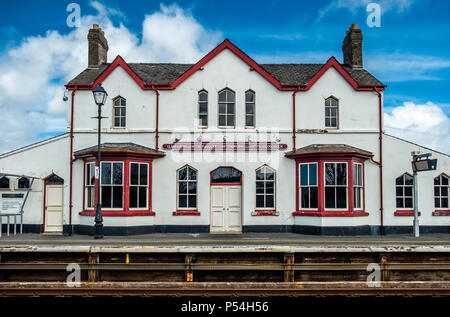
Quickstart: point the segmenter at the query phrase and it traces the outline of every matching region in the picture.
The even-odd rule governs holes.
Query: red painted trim
[[[303,216],[324,217],[362,217],[369,216],[369,213],[360,210],[354,211],[352,212],[348,210],[342,211],[315,211],[303,210],[299,210],[294,212],[293,211],[293,216]]]
[[[293,151],[295,151],[296,147],[296,94],[300,89],[300,85],[297,90],[294,91],[292,95],[293,99],[293,133],[292,137],[293,141]]]
[[[159,149],[159,133],[158,135],[159,129],[159,93],[156,89],[154,85],[152,85],[152,91],[153,89],[156,95],[156,121],[155,126],[156,124],[155,133],[155,148],[157,152]]]
[[[350,151],[346,152],[325,152],[303,153],[291,153],[285,154],[285,157],[295,159],[313,159],[317,158],[330,159],[342,158],[346,159],[350,157],[360,158],[365,159],[371,159],[373,156],[373,154],[366,153],[354,151]]]
[[[226,49],[230,50],[250,66],[251,70],[256,71],[273,85],[280,90],[293,91],[298,90],[305,91],[310,89],[317,81],[329,68],[334,67],[355,90],[372,91],[376,87],[381,90],[385,88],[385,85],[377,86],[359,86],[356,82],[335,58],[331,57],[315,76],[304,86],[283,85],[269,73],[265,70],[252,59],[227,39],[225,40],[184,73],[173,82],[171,84],[167,83],[161,83],[145,84],[142,80],[127,64],[119,54],[115,59],[97,78],[92,85],[77,86],[67,84],[66,88],[71,90],[75,87],[84,90],[89,90],[93,89],[107,77],[116,67],[121,66],[143,90],[152,90],[156,87],[161,90],[170,90],[174,89],[197,71],[203,69],[204,65],[216,56],[221,52]]]
[[[194,209],[196,210],[177,210],[173,212],[173,216],[200,216],[200,212],[197,211],[199,210]]]
[[[121,217],[142,216],[155,216],[155,212],[150,210],[130,210],[126,211],[106,210],[102,210],[102,216],[105,217]],[[95,210],[86,210],[79,212],[79,215],[84,216],[95,216]]]
[[[243,172],[238,169],[232,166],[219,166],[210,172],[210,185],[242,185],[242,178]],[[220,168],[232,168],[236,170],[240,173],[240,182],[238,183],[214,183],[212,180],[212,173],[218,169]]]
[[[150,216],[154,215],[152,208],[152,184],[153,186],[152,177],[152,158],[143,158],[137,159],[133,157],[124,156],[110,157],[106,158],[102,156],[101,162],[118,162],[123,163],[123,208],[116,210],[102,210],[102,216],[137,216],[141,215],[146,216]],[[129,206],[130,171],[130,163],[144,163],[148,164],[148,210],[131,209]],[[78,214],[90,216],[91,214],[95,215],[95,209],[86,209],[85,203],[83,203],[83,210]],[[89,158],[84,158],[84,168],[86,168],[86,163],[95,162],[93,156]],[[95,181],[95,197],[94,206],[97,202],[98,178]],[[86,189],[85,179],[83,182],[83,196]]]
[[[275,210],[255,210],[252,214],[252,216],[277,216],[279,215],[277,211]]]
[[[128,158],[139,159],[150,159],[164,157],[166,153],[151,153],[133,152],[122,151],[118,152],[101,152],[102,159],[103,158],[113,159],[115,158],[124,159]],[[95,158],[97,155],[97,150],[91,150],[93,151],[86,152],[82,154],[76,154],[75,157],[77,159],[85,159]]]
[[[45,209],[46,207],[46,188],[47,184],[45,180],[44,181],[44,187],[43,204],[43,223],[42,232],[45,233],[45,229],[46,215]]]
[[[394,216],[414,216],[414,210],[397,210],[394,212]],[[418,213],[419,217],[421,214],[420,210]]]
[[[295,165],[296,175],[295,179],[296,197],[296,210],[299,210],[299,176],[299,164],[296,160]]]
[[[434,216],[450,216],[450,210],[436,210],[431,214]]]
[[[382,129],[382,123],[383,113],[382,106],[383,108],[382,100],[382,96],[379,89],[376,87],[374,87],[374,91],[378,94],[379,106],[379,163],[378,161],[379,168],[379,172],[380,194],[380,235],[384,235],[384,216],[383,218],[384,208],[383,184],[383,156],[382,152],[383,148],[382,137],[383,132]],[[370,159],[373,161],[373,158]],[[376,161],[373,162],[377,163]]]

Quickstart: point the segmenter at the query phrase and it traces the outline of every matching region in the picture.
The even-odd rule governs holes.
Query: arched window
[[[21,177],[20,179],[19,177],[18,184],[18,188],[21,189],[26,189],[30,188],[30,181],[29,179],[25,177]]]
[[[434,190],[435,208],[438,209],[448,209],[449,207],[449,192],[450,190],[449,177],[443,174],[442,174],[434,178]]]
[[[203,90],[198,93],[198,107],[199,123],[199,127],[202,128],[207,128],[208,126],[208,92],[204,90]]]
[[[113,127],[116,128],[124,128],[126,125],[126,99],[122,97],[116,97],[113,101]]]
[[[405,208],[409,209],[413,208],[413,176],[406,173],[396,179],[396,208]]]
[[[211,172],[211,184],[214,185],[231,184],[235,184],[237,185],[242,184],[242,175],[240,171],[232,167],[219,167]]]
[[[10,182],[9,178],[8,178],[4,176],[0,178],[0,189],[9,189],[10,187]]]
[[[189,166],[185,166],[177,171],[177,209],[197,209],[197,170]]]
[[[338,128],[338,100],[333,97],[330,97],[325,100],[325,127],[328,128]]]
[[[245,127],[248,128],[254,128],[255,126],[255,92],[254,92],[250,90],[245,93]]]
[[[275,170],[267,166],[262,166],[256,170],[256,209],[275,209],[275,186],[276,174]]]
[[[235,126],[235,93],[227,88],[219,92],[218,97],[219,102],[218,105],[219,106],[218,111],[218,126],[226,128],[233,127]]]

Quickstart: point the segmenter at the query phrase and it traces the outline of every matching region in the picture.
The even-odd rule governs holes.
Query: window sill
[[[275,210],[254,210],[254,212],[252,212],[252,216],[277,216],[280,214]]]
[[[414,216],[414,210],[397,210],[394,212],[394,216]],[[422,215],[421,214],[420,210],[418,213],[418,216]]]
[[[200,216],[200,212],[197,210],[177,210],[173,212],[173,216]]]
[[[140,216],[155,216],[155,212],[154,212],[150,210],[130,210],[126,211],[118,210],[120,211],[112,210],[102,210],[102,216],[107,217],[119,217]],[[79,211],[79,215],[84,216],[95,216],[96,212],[95,210],[85,210],[80,212]]]
[[[305,210],[300,210],[293,212],[294,217],[295,216],[305,216],[326,217],[362,217],[369,216],[369,213],[366,212],[361,210],[354,211],[350,212],[350,211],[327,211]]]
[[[436,210],[431,214],[434,216],[450,216],[450,210]]]

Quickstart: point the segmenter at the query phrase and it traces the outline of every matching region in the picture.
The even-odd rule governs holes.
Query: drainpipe
[[[74,100],[75,92],[77,91],[78,87],[79,86],[75,86],[74,90],[72,91],[71,98],[71,113],[70,134],[70,166],[69,187],[70,187],[69,192],[69,229],[68,236],[72,235],[72,207],[73,209],[72,201],[72,197],[73,167],[73,141],[74,135],[73,135],[74,113]]]
[[[295,101],[296,93],[300,90],[300,86],[299,85],[295,91],[294,91],[292,95],[293,99],[293,133],[292,137],[293,141],[293,151],[297,150],[296,149],[296,105]]]
[[[380,182],[380,235],[384,235],[383,212],[384,211],[383,206],[383,164],[382,141],[382,113],[383,115],[382,106],[382,95],[380,91],[379,91],[377,87],[374,87],[374,91],[378,94],[379,104],[379,162],[373,161],[378,164],[379,168]]]
[[[156,95],[156,122],[155,141],[155,148],[157,152],[159,149],[159,145],[158,147],[159,141],[158,143],[159,137],[159,133],[158,135],[159,127],[159,93],[154,86],[153,84],[152,86],[152,90],[154,90]]]

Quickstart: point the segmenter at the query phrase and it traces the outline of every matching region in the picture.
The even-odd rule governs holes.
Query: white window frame
[[[263,165],[255,170],[255,210],[276,210],[276,201],[277,203],[276,194],[276,188],[277,184],[276,180],[277,176],[276,170],[267,165]],[[273,172],[274,176],[274,180],[266,180],[268,179],[260,180],[256,179],[256,173],[263,168],[266,168]],[[264,206],[266,206],[266,196],[268,195],[273,195],[273,207],[258,207],[257,205],[257,201],[256,197],[259,196],[264,196]],[[267,194],[266,191],[266,184],[269,182],[273,183],[273,194]],[[264,193],[257,193],[257,188],[256,183],[259,182],[263,182],[264,186]]]
[[[176,210],[198,210],[198,206],[199,202],[198,197],[198,170],[189,165],[184,165],[184,166],[176,170],[176,192],[177,196],[176,203]],[[190,168],[195,171],[196,175],[196,179],[194,180],[189,180],[189,176],[188,178],[189,173],[186,174],[187,178],[186,180],[180,180],[179,177],[179,171],[186,168],[188,169]],[[196,194],[195,192],[196,200],[196,206],[194,207],[189,207],[189,196],[194,196],[194,194],[190,194],[189,191],[189,182],[196,183]],[[179,191],[179,185],[180,181],[182,182],[186,182],[187,184],[187,193],[185,194],[180,194]],[[185,207],[180,207],[179,204],[179,199],[180,195],[186,196],[187,198],[187,206]]]
[[[450,210],[450,177],[445,174],[441,174],[436,177],[435,178],[439,177],[440,185],[435,185],[434,182],[434,178],[433,181],[433,191],[434,201],[433,199],[434,210]],[[447,198],[447,207],[442,207],[442,198]],[[447,196],[442,196],[442,189],[443,187],[447,187]],[[442,182],[442,178],[447,178],[448,180],[448,185],[443,185]],[[440,201],[440,207],[436,207],[435,203],[435,199],[437,199],[437,197]],[[439,187],[439,196],[436,196],[434,193],[436,187]]]
[[[356,210],[363,210],[364,206],[364,171],[363,164],[361,163],[353,163],[353,181],[352,179],[353,185],[353,209]],[[356,207],[356,189],[359,189],[359,191],[360,207]],[[361,171],[361,179],[359,179],[358,170],[359,167]],[[355,182],[355,176],[356,178],[356,185]],[[355,167],[356,165],[356,169],[355,171]],[[355,174],[356,171],[356,176]]]
[[[129,192],[128,199],[129,197],[128,205],[130,210],[148,210],[149,208],[149,177],[150,179],[149,172],[149,163],[141,162],[129,162]],[[138,166],[138,183],[140,183],[140,165],[146,165],[147,167],[147,185],[143,185],[139,184],[140,185],[131,184],[131,165],[133,164],[137,164]],[[139,206],[139,188],[143,188],[142,187],[146,188],[146,205],[145,207],[131,207],[131,187],[137,187],[137,205]]]
[[[318,168],[319,166],[317,162],[307,162],[303,163],[299,163],[298,170],[299,175],[298,176],[298,189],[299,201],[298,199],[299,207],[298,205],[299,210],[312,210],[317,211],[319,207],[319,170]],[[316,187],[317,189],[317,208],[306,208],[302,207],[302,188],[306,188],[310,189],[312,187]],[[309,165],[316,165],[316,185],[313,185],[309,184]],[[301,185],[301,166],[306,164],[307,168],[307,173],[308,185]]]
[[[113,169],[111,169],[111,184],[107,184],[103,185],[101,181],[102,179],[102,166],[100,166],[99,176],[100,176],[98,181],[99,181],[100,198],[100,202],[102,202],[102,190],[101,190],[103,186],[113,187],[117,187],[122,186],[122,207],[118,208],[108,207],[104,207],[102,203],[102,209],[113,210],[124,210],[125,200],[124,202],[125,191],[124,176],[125,178],[124,171],[124,162],[122,161],[101,161],[101,164],[108,163],[112,163],[111,167],[114,163],[118,163],[122,165],[122,180],[121,184],[114,184],[112,183],[113,173]],[[113,188],[111,188],[111,207],[113,204],[113,199],[114,197]]]
[[[112,101],[112,127],[115,129],[125,129],[127,125],[126,123],[127,119],[126,113],[127,111],[127,99],[121,96],[116,96]],[[118,117],[121,125],[122,121],[123,119],[124,121],[124,126],[120,125],[116,127],[115,120]],[[116,115],[115,111],[117,107],[119,109],[120,115]],[[115,105],[116,100],[120,100],[120,105]],[[122,115],[122,109],[125,109],[125,115]],[[125,103],[125,105],[122,105],[122,99]]]
[[[333,96],[330,96],[326,98],[324,104],[324,123],[325,129],[339,129],[339,101],[337,98]],[[329,100],[333,100],[336,102],[336,106],[327,106],[327,101]],[[336,120],[336,125],[334,126],[331,125],[331,119],[332,119],[335,118]],[[331,115],[331,109],[336,109],[336,115],[334,116]],[[326,122],[328,118],[330,121],[330,126],[328,126],[327,127]],[[327,108],[330,109],[330,114],[328,115],[326,114]]]
[[[325,161],[324,163],[323,161],[323,171],[324,175],[323,184],[323,197],[324,201],[323,202],[324,210],[327,211],[345,211],[349,210],[349,193],[348,189],[349,179],[348,163],[346,162]],[[327,185],[326,182],[326,164],[345,164],[346,166],[346,185]],[[346,207],[344,208],[327,208],[326,205],[326,188],[329,187],[335,187],[333,188],[341,187],[345,187],[346,191]],[[335,190],[335,205],[337,205],[337,190]]]
[[[218,92],[217,96],[218,100],[217,115],[217,125],[219,128],[228,129],[234,129],[236,126],[236,92],[232,90],[229,88],[225,88]],[[234,95],[233,101],[231,103],[226,97],[226,101],[222,102],[220,100],[220,94],[222,93],[226,93],[226,91],[232,92]],[[228,125],[228,116],[230,116],[227,111],[230,104],[233,104],[233,108],[234,110],[233,115],[232,113],[234,119],[233,121],[233,125]],[[219,120],[221,115],[225,115],[225,125],[220,125],[220,120]],[[225,104],[225,113],[221,113],[220,110],[220,104]]]
[[[95,162],[87,162],[85,165],[85,177],[84,181],[85,189],[85,209],[92,210],[95,208]],[[94,173],[94,183],[92,184],[87,184],[88,170],[89,169],[90,170],[89,174],[92,170]],[[93,190],[92,199],[92,207],[89,207],[88,200],[89,195],[88,194],[89,190]],[[90,167],[92,164],[93,168],[91,169]]]
[[[245,99],[245,116],[244,120],[245,128],[256,128],[256,93],[252,90],[247,90],[244,97]],[[247,111],[247,105],[252,105],[253,109],[253,114],[248,114]],[[249,116],[253,117],[253,125],[247,125],[247,117],[249,117]],[[252,102],[248,102],[247,99],[247,94],[249,94],[250,92],[253,96],[253,100]]]
[[[407,173],[405,173],[400,176],[395,178],[395,206],[396,210],[410,210],[414,209],[414,178],[413,181],[413,185],[406,185],[405,183],[404,177],[407,175],[413,178],[413,176]],[[411,198],[412,202],[412,206],[410,207],[397,207],[397,199],[401,197],[403,200],[403,206],[405,206],[405,199],[407,198]],[[398,197],[397,193],[397,187],[402,187],[403,189],[403,195]],[[406,196],[405,193],[405,188],[407,187],[411,187],[411,196]],[[401,177],[403,178],[403,185],[397,185],[396,180]]]
[[[198,127],[202,129],[204,129],[208,128],[209,124],[209,116],[208,112],[209,108],[209,96],[208,91],[207,91],[203,89],[198,92]],[[200,108],[200,104],[205,104],[206,102],[206,112],[201,112]],[[201,101],[200,99],[200,95],[202,94],[206,94],[206,101]],[[202,123],[201,116],[205,116],[206,114],[206,125],[203,125]]]

